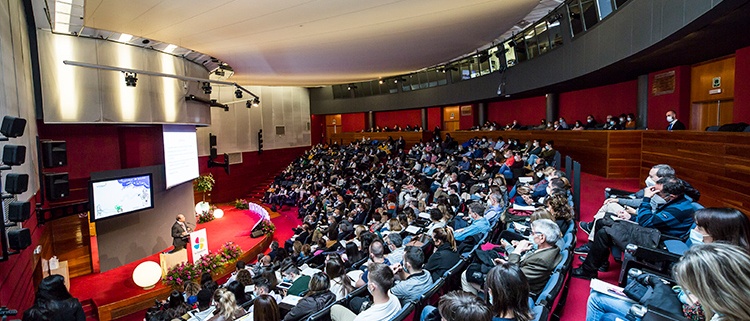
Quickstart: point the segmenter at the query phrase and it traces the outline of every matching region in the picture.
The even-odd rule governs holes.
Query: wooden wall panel
[[[92,272],[91,264],[90,239],[88,219],[86,217],[82,218],[76,215],[72,215],[64,218],[52,221],[48,223],[51,233],[52,247],[54,255],[56,255],[60,261],[68,261],[69,273],[71,278],[78,276],[89,274]],[[49,257],[44,258],[49,260]]]
[[[384,141],[390,137],[395,140],[399,138],[399,136],[403,136],[407,148],[409,148],[415,144],[425,139],[426,135],[431,136],[431,132],[376,132],[372,133],[366,132],[362,133],[352,132],[343,132],[331,136],[331,142],[336,142],[340,144],[347,144],[357,140],[368,137],[374,140]]]
[[[735,58],[733,54],[732,56],[693,66],[691,70],[691,99],[692,103],[699,102],[725,100],[731,100],[734,98],[735,70]],[[716,88],[712,88],[712,81],[714,77],[721,77],[721,86],[717,88],[722,90],[720,94],[710,94],[709,91]]]
[[[705,206],[712,206],[733,207],[743,210],[746,214],[750,214],[750,157],[750,135],[740,133],[680,132],[646,131],[643,135],[643,143],[641,169],[641,177],[645,177],[653,165],[663,163],[668,164],[675,168],[678,177],[686,180],[700,191],[702,195],[700,201]]]

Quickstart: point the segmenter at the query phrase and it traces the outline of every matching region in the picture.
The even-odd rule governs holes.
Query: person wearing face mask
[[[541,160],[542,159],[549,165],[553,164],[556,153],[556,152],[553,148],[554,142],[551,140],[546,142],[543,151],[542,151],[539,156]]]
[[[554,268],[563,259],[559,249],[556,244],[562,235],[558,225],[553,221],[549,219],[538,219],[531,223],[531,232],[527,240],[515,241],[511,244],[504,240],[500,242],[508,254],[507,260],[501,259],[494,259],[496,265],[508,263],[517,264],[527,279],[529,284],[529,289],[531,293],[538,294],[543,290]]]
[[[624,125],[625,129],[636,129],[636,118],[634,114],[632,113],[628,113],[625,119]]]
[[[686,237],[694,221],[693,215],[694,211],[690,200],[684,196],[685,186],[681,180],[673,176],[667,176],[660,179],[657,184],[644,190],[644,197],[636,215],[625,212],[617,213],[617,217],[622,220],[632,220],[642,227],[656,229],[662,234],[680,238]],[[597,230],[589,249],[588,254],[583,264],[572,272],[574,277],[589,279],[597,277],[597,270],[608,260],[611,247],[620,244],[632,243],[638,237],[632,237],[622,225],[615,224]],[[654,210],[651,205],[651,198],[658,195],[667,202]],[[576,252],[581,253],[578,248]]]
[[[561,129],[565,130],[570,129],[568,124],[567,123],[564,118],[560,117],[559,119],[559,123],[560,129]]]
[[[303,292],[307,291],[311,277],[307,275],[301,275],[300,269],[293,265],[288,268],[282,273],[282,281],[292,284],[290,288],[285,292],[290,295],[300,296]]]
[[[537,139],[534,139],[531,147],[527,152],[527,158],[528,156],[526,163],[527,165],[531,165],[535,163],[537,158],[539,158],[539,156],[543,150],[543,146],[541,146],[541,140]]]
[[[589,130],[591,130],[596,129],[598,124],[593,115],[589,114],[587,117],[587,122],[584,126],[584,129]]]
[[[417,301],[421,296],[425,292],[433,285],[432,277],[429,271],[423,269],[424,261],[424,253],[420,247],[412,246],[407,246],[403,256],[403,260],[399,263],[392,265],[391,268],[398,277],[399,280],[391,290],[391,293],[397,297],[402,302],[413,301]]]
[[[682,122],[678,120],[676,116],[676,112],[673,110],[671,110],[666,113],[666,119],[668,123],[667,128],[665,128],[669,131],[678,130],[684,130],[686,129],[685,125]]]
[[[472,221],[471,225],[456,230],[454,236],[455,240],[459,242],[463,241],[470,236],[479,234],[483,235],[490,231],[490,226],[488,220],[482,215],[485,209],[483,204],[476,202],[469,205],[469,216]],[[461,221],[459,218],[455,221]]]

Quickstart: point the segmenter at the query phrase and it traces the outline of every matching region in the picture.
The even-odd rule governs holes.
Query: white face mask
[[[691,229],[690,232],[689,237],[693,245],[697,245],[705,243],[704,242],[704,235],[700,233],[694,229]]]
[[[628,122],[632,121],[632,118],[628,117],[627,120]]]
[[[651,199],[650,204],[652,207],[652,211],[656,211],[658,207],[662,205],[667,203],[667,201],[657,194],[655,194]]]
[[[543,172],[538,172],[537,171],[536,176],[540,178],[543,177],[544,173],[543,175]]]
[[[652,187],[656,185],[656,183],[649,175],[645,181],[646,186],[648,187]]]
[[[488,296],[490,305],[492,305],[494,303],[492,294],[489,290],[488,292]]]
[[[671,116],[667,116],[666,118],[667,122],[672,123],[670,122],[674,121],[674,118]]]

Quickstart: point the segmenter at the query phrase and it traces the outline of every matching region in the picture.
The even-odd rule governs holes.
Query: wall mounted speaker
[[[26,147],[21,145],[6,145],[3,147],[2,162],[3,164],[11,166],[17,166],[23,164],[25,161]]]
[[[43,175],[45,176],[46,195],[49,200],[58,200],[67,197],[69,194],[69,188],[68,173],[48,173]]]
[[[13,201],[8,204],[8,208],[7,215],[9,221],[18,223],[19,222],[24,222],[30,218],[30,202]]]
[[[8,244],[9,248],[17,251],[25,249],[31,245],[31,239],[30,230],[27,228],[21,228],[19,229],[14,229],[8,230],[7,234],[8,238]]]
[[[19,137],[23,135],[26,123],[26,119],[10,116],[4,116],[2,122],[0,126],[0,133],[6,137],[11,138]]]
[[[42,144],[43,160],[43,164],[45,168],[51,168],[63,166],[67,165],[66,141],[43,141]]]
[[[26,192],[28,188],[29,175],[27,174],[10,173],[6,175],[5,184],[5,191],[10,194],[20,194]]]

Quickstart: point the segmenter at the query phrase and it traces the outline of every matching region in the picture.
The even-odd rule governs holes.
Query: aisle
[[[604,189],[608,187],[626,190],[639,190],[639,180],[635,179],[609,179],[589,174],[582,173],[581,180],[581,219],[585,221],[590,221],[595,213],[602,205],[604,198]],[[585,320],[586,310],[586,304],[589,293],[589,281],[576,278],[570,278],[570,287],[565,308],[560,321],[572,321]],[[604,281],[611,283],[616,284],[619,276],[619,272],[621,265],[617,263],[610,257],[610,268],[608,272],[599,272],[599,278]],[[578,242],[577,246],[583,245],[587,240],[588,235],[579,228],[577,236]],[[573,262],[573,267],[577,267],[581,264],[577,257]]]

